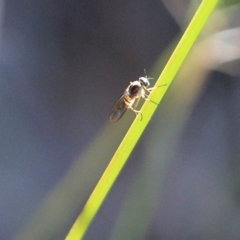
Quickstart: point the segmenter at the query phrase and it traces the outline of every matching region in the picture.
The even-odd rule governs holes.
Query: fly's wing
[[[115,104],[111,110],[110,113],[109,117],[111,122],[115,122],[119,120],[123,115],[126,111],[127,110],[127,106],[124,101],[125,95],[123,95]]]

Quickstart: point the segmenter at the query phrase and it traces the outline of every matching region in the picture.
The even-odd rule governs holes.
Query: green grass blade
[[[122,142],[116,152],[107,168],[98,183],[88,200],[83,210],[75,222],[66,238],[68,240],[78,240],[83,238],[90,224],[94,218],[108,193],[111,188],[133,149],[143,132],[155,111],[157,106],[149,101],[146,101],[141,110],[143,117],[141,122],[141,115],[137,116]],[[155,85],[156,87],[167,83],[167,86],[159,87],[153,90],[149,97],[154,102],[160,103],[163,97],[190,50],[197,37],[198,36],[210,15],[216,6],[218,2],[217,0],[203,0],[179,43]]]

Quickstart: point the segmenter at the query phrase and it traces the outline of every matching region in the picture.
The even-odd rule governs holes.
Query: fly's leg
[[[149,101],[157,105],[159,104],[155,102],[150,99],[147,94],[145,94],[141,97],[143,97],[145,101]]]
[[[150,88],[146,88],[145,90],[150,93],[151,91],[159,87],[166,86],[168,84],[162,84],[164,85],[160,85],[155,87]]]
[[[131,109],[136,115],[136,117],[139,113],[141,116],[140,122],[141,120],[142,122],[143,117],[141,111],[139,111],[130,106],[129,105],[129,109]]]
[[[152,90],[153,90],[159,87],[165,86],[168,84],[162,84],[164,85],[160,85],[155,87],[149,88],[145,88],[146,91],[150,94]],[[144,96],[141,96],[147,101],[149,101],[157,105],[159,104],[155,102],[150,99],[149,98],[148,96],[150,95],[144,94]]]
[[[140,97],[135,100],[133,108],[136,109],[139,103],[141,98]]]

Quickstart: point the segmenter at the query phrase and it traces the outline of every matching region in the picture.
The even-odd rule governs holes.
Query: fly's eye
[[[150,85],[149,80],[145,77],[141,77],[140,76],[139,81],[141,84],[142,85],[146,87],[148,87]]]

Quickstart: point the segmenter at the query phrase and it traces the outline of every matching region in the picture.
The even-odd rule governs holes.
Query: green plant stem
[[[137,116],[122,142],[113,157],[107,168],[95,188],[88,200],[81,213],[75,222],[65,240],[77,240],[82,239],[102,204],[108,193],[126,162],[129,156],[139,139],[155,111],[157,106],[146,100],[141,110],[143,117],[142,122],[139,115]],[[155,85],[156,87],[167,83],[167,87],[160,87],[153,90],[149,97],[153,101],[159,103],[163,97],[190,50],[210,15],[218,3],[218,0],[203,0],[175,50],[157,81]]]

